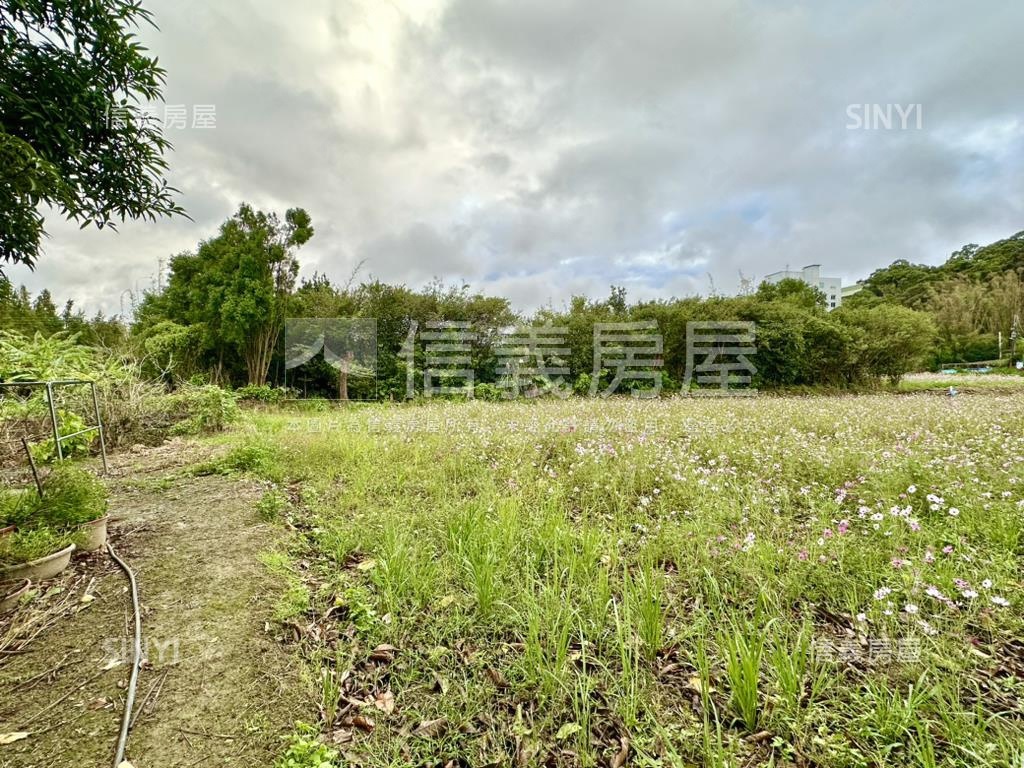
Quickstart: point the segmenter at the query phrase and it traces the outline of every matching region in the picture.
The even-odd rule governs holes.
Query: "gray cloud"
[[[735,288],[739,279],[813,261],[851,281],[897,258],[936,263],[965,242],[986,242],[1024,229],[1024,51],[1016,38],[1024,13],[1019,3],[995,2],[979,10],[951,0],[791,3],[576,0],[477,0],[312,2],[287,8],[269,0],[238,0],[228,6],[189,0],[150,2],[162,30],[143,35],[168,70],[168,104],[216,104],[217,129],[173,131],[172,178],[195,222],[126,223],[118,234],[82,231],[50,217],[51,238],[36,274],[12,269],[12,277],[96,309],[118,311],[122,290],[147,286],[157,261],[209,237],[242,200],[278,210],[301,204],[312,214],[318,234],[299,255],[305,267],[344,281],[361,260],[366,273],[415,286],[437,277],[508,295],[522,308],[566,301],[572,293],[606,296],[609,282],[627,286],[634,297],[655,297]],[[849,104],[922,104],[921,130],[847,130]]]

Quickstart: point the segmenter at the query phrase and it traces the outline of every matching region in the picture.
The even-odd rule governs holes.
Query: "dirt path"
[[[111,513],[121,519],[112,526],[111,542],[137,573],[143,607],[143,651],[148,660],[140,674],[137,696],[138,718],[129,738],[127,756],[137,768],[203,765],[262,766],[271,764],[284,734],[307,708],[297,665],[266,629],[276,590],[257,556],[276,542],[281,532],[258,519],[252,508],[261,491],[255,483],[222,477],[168,479],[183,458],[196,460],[192,447],[177,443],[115,459]],[[111,765],[130,671],[130,601],[123,572],[103,553],[79,558],[34,605],[0,621],[0,639],[29,619],[52,622],[20,653],[0,653],[0,734],[27,730],[31,736],[0,748],[0,767],[61,766],[80,768]]]

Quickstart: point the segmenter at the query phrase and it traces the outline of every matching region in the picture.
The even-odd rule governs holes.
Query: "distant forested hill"
[[[934,290],[943,284],[962,278],[983,283],[1009,272],[1019,272],[1024,270],[1024,230],[1010,237],[985,246],[969,244],[954,252],[944,264],[937,266],[914,264],[900,258],[889,266],[875,271],[863,283],[863,293],[858,295],[857,303],[875,297],[916,309],[926,308]]]
[[[994,360],[1000,353],[1007,354],[1015,317],[1024,315],[1024,230],[1010,237],[985,246],[969,244],[954,253],[944,264],[937,266],[913,264],[903,259],[875,272],[862,283],[863,290],[843,303],[855,308],[883,303],[900,305],[929,313],[934,320],[939,336],[936,347],[936,361]],[[1005,342],[1001,350],[999,345],[1000,333]]]

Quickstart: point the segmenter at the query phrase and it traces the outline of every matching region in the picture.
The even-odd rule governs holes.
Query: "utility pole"
[[[1020,318],[1019,314],[1015,314],[1011,328],[1010,339],[1010,362],[1012,367],[1016,363],[1017,351],[1017,341],[1020,334]]]

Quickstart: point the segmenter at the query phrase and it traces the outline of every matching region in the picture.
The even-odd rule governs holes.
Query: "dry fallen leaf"
[[[378,709],[388,714],[393,713],[395,706],[395,701],[393,693],[389,690],[382,693],[377,694],[374,700],[374,706]]]
[[[690,689],[698,693],[708,693],[715,692],[716,689],[712,686],[708,685],[707,691],[703,691],[703,685],[701,677],[695,674],[688,679],[687,684]]]
[[[449,688],[449,682],[436,672],[432,672],[432,675],[434,683],[434,690],[441,693],[443,695],[447,693]]]
[[[129,761],[125,760],[118,764],[117,768],[135,768],[133,764]]]
[[[356,569],[360,571],[365,572],[369,571],[376,567],[376,562],[373,558],[368,558],[356,564]]]
[[[621,747],[619,752],[614,756],[610,763],[610,768],[623,768],[626,764],[629,755],[630,745],[630,739],[624,736],[619,738]]]
[[[375,721],[372,719],[363,715],[357,715],[351,718],[351,724],[367,732],[372,732],[375,727]]]
[[[497,688],[502,689],[508,688],[509,684],[503,675],[500,671],[491,667],[487,667],[486,672],[488,677]]]
[[[28,738],[30,732],[12,732],[8,733],[0,734],[0,745],[6,745]]]
[[[349,728],[338,728],[331,732],[330,741],[337,746],[351,742],[353,738],[353,731]]]
[[[397,649],[394,646],[386,644],[381,644],[376,647],[370,655],[370,660],[384,662],[388,662],[393,661]]]
[[[423,721],[413,730],[413,735],[425,738],[435,738],[444,733],[448,726],[448,721],[444,718],[438,718],[438,719]]]

